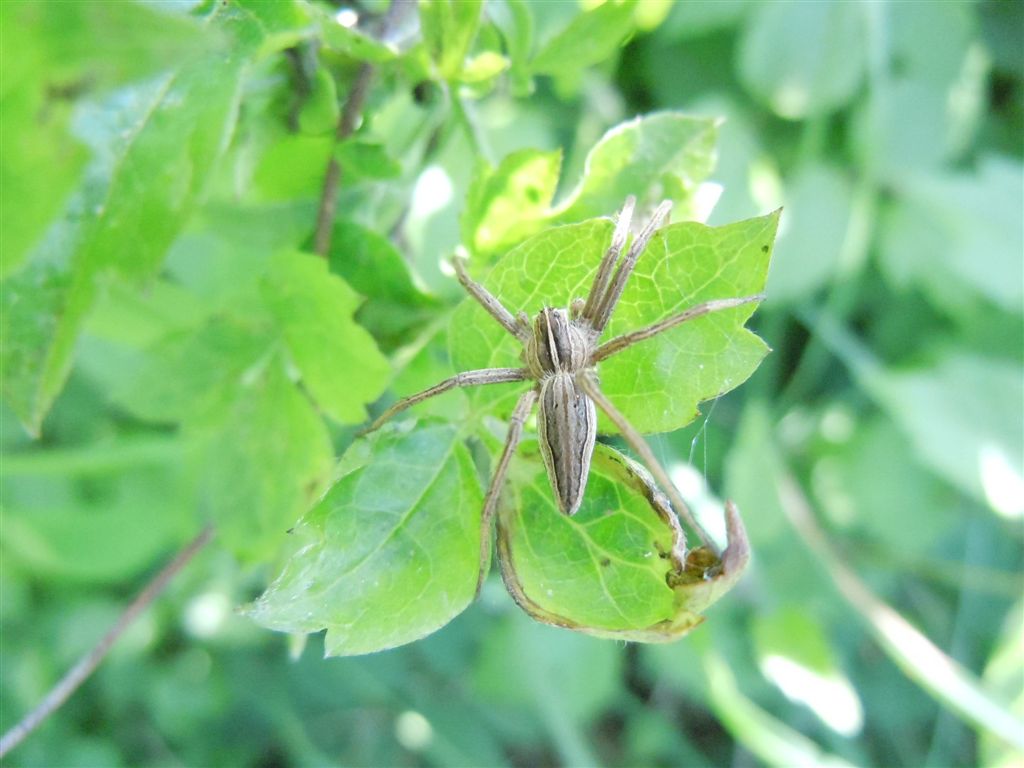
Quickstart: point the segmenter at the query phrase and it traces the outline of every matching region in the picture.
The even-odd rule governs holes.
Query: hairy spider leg
[[[476,590],[478,595],[490,566],[491,532],[494,516],[511,459],[521,439],[524,425],[537,400],[537,389],[529,389],[521,395],[510,417],[506,440],[500,457],[494,471],[485,497],[483,509],[481,514],[480,563]]]
[[[745,297],[712,300],[699,304],[640,329],[623,334],[608,341],[598,347],[592,355],[591,359],[595,364],[637,343],[648,339],[687,321],[715,312],[733,308],[764,300],[765,294],[761,293]]]
[[[627,240],[636,198],[630,194],[626,200],[620,212],[618,213],[611,243],[600,264],[591,288],[583,305],[576,314],[580,317],[589,320],[594,316],[601,299],[605,293],[614,267]]]
[[[658,206],[651,218],[631,244],[627,252],[619,264],[611,283],[601,298],[593,315],[586,318],[595,332],[599,335],[605,328],[619,300],[639,257],[656,231],[670,214],[672,202],[666,200]]]
[[[693,515],[690,509],[642,436],[601,391],[597,378],[593,371],[587,370],[577,376],[577,381],[580,387],[607,416],[618,429],[627,443],[640,457],[679,514],[698,535],[702,542],[706,546],[717,556],[721,555],[719,548]]]
[[[528,317],[524,322],[522,314],[515,316],[505,308],[503,304],[481,284],[473,280],[465,270],[465,258],[457,256],[452,260],[459,282],[470,295],[510,333],[525,344],[531,334]]]
[[[400,400],[390,407],[369,425],[357,432],[357,436],[363,436],[376,430],[395,415],[422,401],[456,388],[521,381],[531,378],[526,368],[488,368],[461,372],[429,388]]]

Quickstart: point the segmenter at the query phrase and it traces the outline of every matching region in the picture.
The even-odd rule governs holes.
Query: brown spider
[[[482,583],[489,558],[491,524],[509,463],[521,439],[524,423],[539,400],[538,433],[540,449],[555,498],[562,512],[571,516],[578,510],[586,487],[597,430],[596,407],[601,409],[647,466],[672,503],[711,551],[718,555],[717,548],[694,517],[641,435],[601,392],[596,367],[599,362],[631,346],[695,317],[761,300],[764,294],[707,301],[640,329],[598,343],[641,253],[670,212],[671,202],[662,202],[619,261],[628,236],[636,198],[629,197],[618,215],[612,241],[601,262],[587,298],[573,300],[569,309],[543,308],[532,323],[523,311],[514,316],[488,290],[468,276],[461,257],[453,261],[460,284],[510,333],[522,342],[524,368],[490,368],[463,372],[395,403],[360,434],[374,431],[393,416],[415,404],[456,387],[531,380],[536,383],[520,396],[510,418],[507,437],[488,489],[481,518],[481,561],[478,588]]]

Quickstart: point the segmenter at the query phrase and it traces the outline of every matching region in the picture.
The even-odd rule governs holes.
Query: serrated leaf
[[[385,388],[391,369],[368,332],[356,323],[352,317],[359,304],[359,297],[341,278],[331,274],[324,258],[298,252],[287,252],[273,258],[262,286],[263,295],[282,332],[292,359],[300,373],[304,384],[320,407],[334,418],[344,423],[358,423],[366,418],[364,404],[375,400]]]
[[[698,415],[697,404],[739,386],[756,368],[768,349],[762,340],[743,327],[753,308],[752,304],[695,319],[627,349],[599,364],[602,390],[641,433],[667,431],[686,425]],[[707,300],[755,295],[763,290],[778,218],[777,213],[716,228],[689,221],[667,227],[656,234],[642,255],[602,340],[644,327]],[[483,284],[514,313],[521,310],[532,316],[545,306],[567,307],[574,298],[585,296],[611,236],[612,223],[602,218],[551,229],[532,238],[500,259]],[[454,313],[450,329],[451,356],[457,370],[520,365],[521,345],[472,300],[465,300]],[[478,402],[508,408],[511,396],[495,398],[493,393],[477,391]],[[615,431],[603,418],[598,425],[602,434]]]
[[[398,177],[402,171],[401,165],[388,154],[385,147],[381,144],[368,142],[357,139],[349,139],[338,144],[334,150],[334,155],[346,173],[350,174],[358,179],[384,179]]]
[[[707,178],[714,167],[718,120],[709,118],[695,118],[676,112],[660,112],[647,115],[622,123],[608,131],[587,155],[583,179],[555,213],[553,222],[571,222],[598,215],[607,215],[618,209],[628,195],[636,195],[642,204],[670,197],[676,204],[676,216],[688,216],[691,196],[700,182]]]
[[[424,41],[441,77],[446,80],[455,79],[463,69],[465,58],[476,35],[483,6],[482,0],[419,0],[420,20]]]
[[[564,77],[568,74],[602,62],[611,57],[633,31],[634,0],[608,0],[597,7],[576,15],[567,26],[546,43],[531,63],[533,73]]]
[[[751,92],[770,106],[777,114],[790,119],[799,119],[828,113],[846,104],[854,95],[861,82],[865,66],[865,12],[863,7],[853,3],[805,3],[786,1],[761,4],[747,17],[739,48],[738,65],[740,78]]]
[[[249,614],[261,625],[285,632],[312,632],[327,628],[325,646],[327,655],[357,655],[386,649],[416,640],[436,630],[461,613],[474,597],[479,564],[481,490],[471,458],[455,427],[427,423],[407,432],[390,427],[353,444],[342,459],[336,483],[298,525],[295,532],[303,543],[265,593],[250,607]]]
[[[549,152],[527,149],[507,155],[496,168],[484,168],[479,171],[468,193],[467,205],[461,220],[463,240],[474,254],[486,255],[496,253],[518,242],[541,228],[550,215],[550,205],[557,187],[562,156],[559,150]]]
[[[507,587],[519,605],[537,620],[602,636],[649,642],[670,641],[683,635],[704,620],[700,613],[729,589],[739,576],[746,562],[746,540],[735,516],[731,517],[730,546],[723,562],[698,566],[699,556],[688,560],[681,530],[668,503],[643,471],[609,446],[596,445],[584,502],[573,518],[559,513],[535,444],[522,448],[510,474],[506,502],[499,512],[498,543],[502,573]]]
[[[286,376],[280,360],[272,356],[259,371],[254,372],[233,391],[234,400],[227,405],[226,418],[204,445],[205,501],[216,521],[220,537],[240,557],[256,561],[270,557],[280,548],[285,532],[321,492],[329,476],[333,452],[326,428],[310,402]]]

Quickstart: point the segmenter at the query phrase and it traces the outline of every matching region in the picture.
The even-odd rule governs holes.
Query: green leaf
[[[401,165],[389,155],[383,145],[364,141],[357,139],[348,139],[338,144],[334,150],[334,155],[346,173],[350,174],[357,179],[384,179],[398,177],[402,171]]]
[[[329,477],[333,452],[326,428],[310,402],[285,375],[282,361],[275,356],[265,361],[263,368],[255,371],[233,391],[234,398],[219,429],[209,436],[204,447],[205,501],[216,521],[220,537],[238,556],[255,561],[267,559],[280,549],[286,531],[321,493]]]
[[[753,304],[697,318],[627,349],[601,363],[599,371],[603,391],[641,433],[667,431],[686,425],[698,415],[697,404],[739,386],[753,371],[768,350],[764,342],[743,327]],[[644,327],[707,300],[754,295],[763,290],[779,213],[774,214],[720,227],[709,227],[692,221],[673,225],[658,232],[642,255],[602,340]],[[565,307],[589,290],[595,271],[611,238],[612,222],[601,219],[550,229],[528,240],[500,259],[483,283],[511,312],[524,311],[532,317],[544,306]],[[520,365],[521,345],[471,299],[458,306],[449,329],[453,363],[457,370]],[[510,397],[479,391],[473,396],[493,406],[510,407]],[[600,432],[613,433],[614,428],[601,419]]]
[[[95,290],[91,280],[47,263],[35,262],[26,269],[0,284],[0,332],[4,341],[0,355],[0,382],[3,399],[15,413],[30,434],[37,437],[44,416],[64,384],[70,365],[72,352],[82,322],[92,302]]]
[[[300,372],[304,384],[320,407],[334,418],[344,423],[356,423],[366,419],[364,404],[376,399],[385,388],[390,372],[390,366],[367,331],[351,318],[359,304],[359,297],[342,279],[329,273],[327,262],[321,257],[295,252],[281,254],[273,259],[262,287],[264,296],[280,327],[292,359]]]
[[[188,63],[155,84],[135,90],[112,122],[122,121],[126,132],[111,125],[100,136],[102,147],[90,177],[98,180],[85,185],[78,199],[68,208],[65,222],[46,241],[36,259],[26,269],[6,279],[0,295],[0,313],[5,319],[5,332],[19,342],[4,351],[3,394],[31,434],[37,432],[46,413],[68,375],[74,343],[93,298],[96,277],[109,269],[131,278],[147,277],[158,267],[171,242],[182,229],[226,145],[235,119],[248,52],[262,39],[245,13],[232,8],[212,15],[212,29],[230,28],[239,39],[239,55],[210,54]],[[32,346],[23,345],[21,340],[31,340]]]
[[[901,199],[883,218],[881,262],[885,275],[898,287],[916,283],[924,289],[937,307],[955,314],[977,295],[1010,312],[1020,313],[1024,297],[1024,271],[1020,257],[1024,250],[1024,234],[1020,225],[1020,211],[1024,209],[1024,192],[1019,181],[1024,170],[1020,162],[993,156],[982,157],[974,174],[903,174],[897,184]]]
[[[618,209],[629,194],[636,195],[641,205],[670,197],[676,204],[676,216],[683,217],[690,215],[692,196],[700,182],[707,178],[714,167],[718,120],[692,117],[675,112],[660,112],[647,115],[622,123],[608,131],[587,155],[583,179],[554,214],[554,221],[564,223],[600,215],[607,215]]]
[[[632,1],[608,0],[593,9],[576,15],[569,24],[543,46],[531,63],[533,73],[564,77],[611,58],[634,29],[633,16],[636,3]]]
[[[315,72],[308,98],[302,106],[298,118],[299,126],[303,133],[311,135],[319,135],[333,133],[337,127],[339,111],[337,92],[334,80],[330,72],[325,67],[320,67]]]
[[[497,168],[481,168],[469,190],[467,204],[461,219],[463,240],[474,254],[487,255],[499,252],[539,230],[550,216],[550,204],[556,191],[562,155],[559,150],[548,152],[529,149],[512,153],[504,158]]]
[[[852,188],[849,180],[835,168],[823,165],[815,165],[799,170],[786,184],[785,195],[787,227],[780,237],[769,277],[768,292],[773,300],[788,301],[803,299],[830,282],[837,271],[849,221],[852,204]]]
[[[470,84],[479,83],[493,78],[510,67],[509,59],[493,51],[484,51],[468,59],[459,76],[459,81]]]
[[[453,80],[462,72],[465,58],[476,35],[483,6],[482,0],[419,0],[420,20],[424,41],[442,79]]]
[[[860,86],[865,66],[866,12],[862,6],[850,3],[807,3],[784,1],[759,4],[747,18],[739,47],[737,64],[740,77],[748,89],[781,116],[790,119],[801,119],[829,113],[847,104]]]
[[[573,518],[559,512],[535,443],[523,447],[513,465],[507,490],[509,500],[499,512],[498,543],[503,578],[517,603],[537,620],[602,636],[646,642],[668,641],[682,636],[704,620],[700,613],[730,588],[745,566],[746,554],[733,561],[727,549],[724,567],[715,575],[719,563],[705,567],[697,565],[706,550],[695,550],[688,559],[679,524],[665,499],[645,473],[612,448],[597,444],[583,505]],[[733,558],[746,546],[741,527],[730,529]]]
[[[327,628],[325,646],[327,655],[353,655],[374,652],[411,642],[435,631],[464,610],[474,597],[479,564],[479,516],[483,500],[473,463],[455,428],[427,423],[408,432],[389,427],[351,446],[340,463],[337,482],[294,530],[302,545],[265,593],[250,607],[249,613],[259,624],[285,632],[313,632]]]
[[[254,198],[261,202],[269,201],[282,202],[302,198],[316,199],[322,189],[324,173],[335,144],[332,136],[286,135],[273,143],[262,153],[253,172]]]
[[[502,0],[488,5],[488,15],[501,32],[510,61],[510,75],[512,95],[519,97],[527,96],[534,90],[529,64],[529,59],[533,45],[534,25],[533,13],[527,0]]]
[[[192,426],[220,420],[237,394],[240,384],[255,375],[265,363],[272,331],[267,325],[225,317],[212,320],[197,330],[170,334],[145,349],[141,363],[132,375],[127,375],[110,393],[112,400],[141,419],[159,422],[189,422]]]
[[[32,571],[35,576],[95,583],[116,582],[142,575],[157,558],[180,544],[184,527],[183,512],[191,507],[182,489],[182,477],[163,466],[157,469],[137,467],[93,486],[108,489],[102,494],[93,493],[84,498],[72,494],[72,484],[60,472],[46,481],[72,497],[57,503],[11,501],[22,478],[5,476],[6,496],[4,523],[0,536],[4,554]],[[121,441],[123,445],[104,445],[93,451],[93,455],[122,449],[135,458],[139,455],[129,441]],[[171,452],[172,466],[180,459],[181,445]],[[34,452],[21,459],[45,459],[44,452]],[[90,462],[89,451],[80,457],[87,466]],[[104,475],[104,466],[99,461],[99,473]]]
[[[339,52],[358,60],[380,63],[391,61],[398,57],[398,51],[388,43],[376,40],[355,28],[341,23],[336,16],[324,9],[316,7],[314,12],[324,46],[330,50]]]

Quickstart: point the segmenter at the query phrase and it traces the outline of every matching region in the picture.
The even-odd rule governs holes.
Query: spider
[[[627,348],[692,319],[711,313],[763,300],[764,294],[706,301],[647,326],[599,343],[638,259],[671,210],[671,201],[663,201],[620,259],[628,238],[636,198],[629,196],[617,217],[611,244],[602,259],[587,298],[573,300],[568,309],[544,307],[531,322],[523,311],[514,316],[482,285],[469,278],[462,257],[454,258],[455,273],[462,286],[500,325],[523,344],[522,367],[478,369],[459,373],[429,388],[396,402],[359,434],[373,432],[398,413],[422,401],[455,388],[531,380],[535,383],[519,397],[510,417],[506,440],[486,493],[481,518],[480,569],[476,588],[480,589],[489,563],[491,525],[510,461],[522,437],[524,425],[535,405],[539,403],[537,426],[540,450],[555,499],[562,513],[571,516],[580,508],[586,486],[597,432],[597,409],[602,410],[651,472],[675,508],[716,556],[719,550],[694,517],[643,437],[600,390],[597,364]]]

